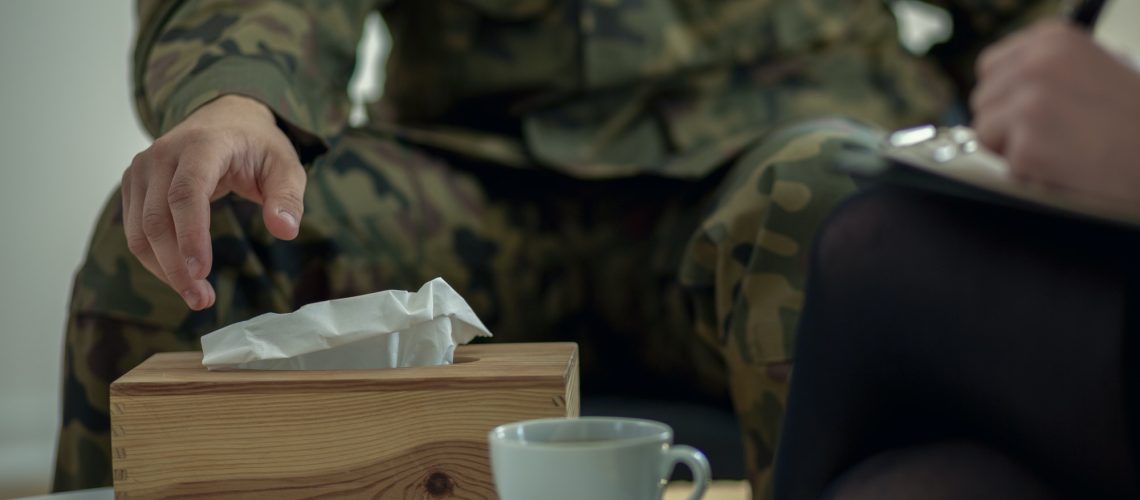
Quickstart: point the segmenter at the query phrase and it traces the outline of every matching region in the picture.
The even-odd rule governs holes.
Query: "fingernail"
[[[185,302],[192,308],[198,307],[200,301],[200,297],[198,293],[192,287],[183,291],[181,295]]]
[[[277,214],[291,226],[296,227],[297,225],[297,220],[295,216],[289,212],[284,210],[279,210]]]
[[[200,277],[199,273],[201,270],[201,264],[197,258],[193,257],[186,258],[186,263],[187,269],[190,275],[196,279]]]

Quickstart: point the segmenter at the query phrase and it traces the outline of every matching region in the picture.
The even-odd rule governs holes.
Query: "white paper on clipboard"
[[[1014,177],[1004,159],[980,145],[971,129],[964,127],[937,128],[931,125],[898,131],[890,135],[882,154],[893,163],[891,168],[909,168],[958,182],[964,185],[1058,211],[1140,227],[1140,200],[1106,198],[1044,185],[1029,183]]]

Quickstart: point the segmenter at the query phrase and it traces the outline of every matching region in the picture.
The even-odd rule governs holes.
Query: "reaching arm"
[[[355,62],[355,52],[365,13],[374,5],[369,0],[322,2],[314,0],[275,1],[167,0],[139,0],[138,9],[140,28],[134,58],[134,85],[137,110],[144,125],[158,139],[137,155],[123,174],[121,191],[124,232],[129,248],[143,266],[178,293],[192,310],[212,306],[216,295],[206,278],[212,265],[210,202],[231,192],[262,205],[264,223],[272,235],[286,240],[296,237],[302,216],[306,176],[302,165],[326,150],[325,142],[345,126],[347,113],[347,84]]]
[[[323,150],[323,142],[345,126],[348,108],[347,85],[355,64],[355,53],[366,13],[377,6],[382,0],[352,0],[329,2],[314,0],[266,1],[180,0],[138,0],[139,29],[133,60],[133,81],[137,112],[148,131],[157,138],[174,127],[200,106],[224,94],[238,94],[256,99],[271,109],[305,161]]]

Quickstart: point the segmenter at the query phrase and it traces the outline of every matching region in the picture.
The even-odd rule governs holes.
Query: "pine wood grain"
[[[723,481],[712,481],[702,500],[747,500],[751,498],[751,490],[747,481],[721,480]],[[687,500],[692,491],[692,484],[687,482],[670,482],[664,492],[661,500]]]
[[[578,415],[577,356],[574,343],[461,345],[455,365],[385,370],[210,372],[200,366],[201,353],[158,354],[113,384],[111,400],[113,455],[116,494],[121,497],[232,495],[272,498],[323,496],[402,498],[494,498],[485,435],[496,425],[522,419]]]

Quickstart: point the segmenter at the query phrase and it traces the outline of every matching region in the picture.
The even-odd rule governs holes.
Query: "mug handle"
[[[699,500],[707,490],[711,474],[710,466],[705,455],[697,449],[686,445],[675,445],[669,447],[664,454],[667,461],[667,471],[671,470],[676,464],[681,463],[689,468],[693,476],[693,492],[689,495],[689,500]]]

